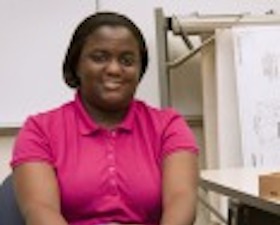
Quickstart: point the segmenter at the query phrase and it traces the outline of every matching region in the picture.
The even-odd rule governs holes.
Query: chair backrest
[[[12,182],[12,177],[10,174],[4,181],[0,187],[0,225],[24,225],[24,222],[19,210],[15,197]]]

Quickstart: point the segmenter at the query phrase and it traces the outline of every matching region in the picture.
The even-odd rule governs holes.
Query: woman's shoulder
[[[162,107],[152,105],[144,101],[140,100],[135,100],[134,102],[135,108],[139,116],[140,115],[142,114],[155,117],[158,119],[170,119],[174,117],[182,117],[182,115],[175,109],[171,107],[167,107],[161,108]]]

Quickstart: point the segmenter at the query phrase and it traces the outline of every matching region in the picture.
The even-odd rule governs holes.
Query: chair
[[[22,217],[17,204],[14,193],[12,183],[12,177],[13,176],[9,175],[0,186],[0,225],[23,225],[25,224]]]

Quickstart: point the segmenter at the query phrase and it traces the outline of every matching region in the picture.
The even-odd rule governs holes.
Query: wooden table
[[[208,170],[202,170],[200,174],[200,186],[204,189],[208,191],[212,191],[229,197],[229,199],[234,199],[246,206],[256,208],[258,212],[262,212],[266,215],[272,215],[279,218],[278,222],[276,224],[280,225],[280,205],[280,201],[268,199],[261,198],[259,195],[259,175],[273,172],[280,171],[280,167],[278,168],[236,168],[230,169]],[[244,218],[240,218],[241,221],[245,220]],[[255,225],[254,223],[249,225]],[[266,225],[267,223],[263,224]]]

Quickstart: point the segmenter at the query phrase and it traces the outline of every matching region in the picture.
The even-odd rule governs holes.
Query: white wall
[[[0,70],[0,84],[2,84],[0,91],[0,127],[15,126],[20,126],[28,115],[54,107],[72,98],[73,94],[71,90],[64,84],[62,77],[62,64],[67,47],[72,33],[78,21],[82,18],[95,11],[95,4],[93,0],[74,1],[62,0],[58,1],[54,0],[43,1],[29,0],[23,3],[19,0],[10,0],[8,1],[0,1],[0,25],[1,29],[0,42],[0,59],[1,63]]]

